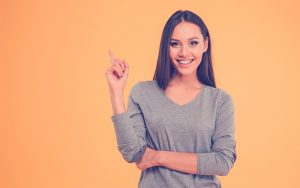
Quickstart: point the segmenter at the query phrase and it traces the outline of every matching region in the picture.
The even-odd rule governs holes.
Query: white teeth
[[[176,60],[181,64],[188,64],[192,62],[193,60],[194,59],[190,60]]]

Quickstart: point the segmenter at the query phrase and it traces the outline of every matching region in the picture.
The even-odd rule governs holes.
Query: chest
[[[188,89],[180,88],[168,87],[164,92],[165,97],[166,97],[173,102],[178,105],[182,105],[186,104],[190,102],[197,97],[200,91],[200,89]]]
[[[215,125],[215,111],[210,104],[204,102],[199,101],[185,105],[181,106],[167,100],[162,99],[158,101],[151,100],[153,102],[146,105],[141,105],[144,116],[144,118],[148,131],[152,132],[155,134],[160,134],[165,133],[169,135],[174,133],[181,135],[187,135],[183,138],[188,138],[195,134],[206,137],[211,135],[213,133]]]

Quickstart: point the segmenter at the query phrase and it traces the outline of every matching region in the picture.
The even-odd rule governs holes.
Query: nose
[[[179,52],[179,56],[184,57],[188,55],[188,47],[184,45],[183,45],[180,50]]]

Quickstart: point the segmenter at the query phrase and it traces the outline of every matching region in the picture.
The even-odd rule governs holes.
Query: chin
[[[198,70],[180,70],[178,71],[177,69],[176,73],[183,76],[191,75],[196,74],[196,71]]]

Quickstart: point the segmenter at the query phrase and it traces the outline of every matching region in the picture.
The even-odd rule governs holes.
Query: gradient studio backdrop
[[[112,50],[116,56],[127,59],[130,66],[130,72],[124,98],[127,104],[129,89],[138,81],[152,79],[155,68],[161,34],[164,24],[172,13],[179,9],[189,9],[200,15],[206,23],[211,33],[213,57],[217,86],[226,90],[233,96],[236,108],[236,133],[238,158],[236,164],[227,177],[219,177],[224,188],[300,187],[299,174],[300,165],[299,112],[300,101],[299,74],[300,21],[299,2],[290,0],[264,1],[253,0],[245,1],[158,0],[152,1],[69,1],[46,0],[40,1],[25,0],[27,1],[0,1],[0,76],[1,80],[0,147],[0,188],[63,188],[136,187],[140,173],[136,166],[125,162],[117,150],[116,140],[111,118],[112,112],[107,85],[104,74],[109,64],[108,49]]]

